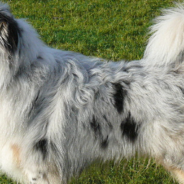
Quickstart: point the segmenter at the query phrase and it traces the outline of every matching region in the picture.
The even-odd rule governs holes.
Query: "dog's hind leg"
[[[180,184],[184,184],[184,171],[179,169],[171,169],[170,171],[173,175],[178,181]]]
[[[184,184],[184,171],[181,169],[173,167],[169,167],[164,164],[162,164],[166,170],[168,170],[171,174],[178,182],[180,184]]]
[[[184,171],[180,169],[176,168],[166,168],[171,174],[178,182],[180,184],[184,184]]]

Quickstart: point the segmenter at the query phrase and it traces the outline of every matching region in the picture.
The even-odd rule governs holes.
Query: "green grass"
[[[14,15],[18,18],[25,18],[36,28],[44,42],[51,46],[59,49],[70,50],[93,56],[101,57],[116,61],[122,59],[130,60],[142,58],[148,36],[147,34],[148,28],[151,24],[151,20],[156,16],[160,14],[160,9],[173,6],[172,1],[174,0],[17,0],[9,1],[5,1],[10,4]],[[120,163],[114,165],[111,161],[103,165],[95,164],[90,167],[77,179],[72,180],[71,184],[157,184],[170,184],[174,182],[167,172],[164,171],[162,167],[158,166],[152,161],[140,159],[133,159],[128,162],[123,161]],[[11,181],[2,176],[0,180],[0,184],[12,184]]]

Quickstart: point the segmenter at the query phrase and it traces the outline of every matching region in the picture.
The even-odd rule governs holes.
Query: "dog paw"
[[[30,182],[28,183],[31,184],[49,184],[49,182],[48,181],[44,179],[32,178]]]
[[[37,174],[39,175],[33,176],[34,177],[30,178],[30,180],[29,184],[38,184],[38,181],[42,180],[43,177],[42,174]]]
[[[29,180],[29,184],[49,184],[49,182],[48,182],[44,173],[40,172],[35,173],[31,172],[27,172],[28,180]]]
[[[29,177],[29,184],[37,184],[41,182],[39,181],[43,179],[43,174],[39,173],[40,174],[34,175],[30,174]]]

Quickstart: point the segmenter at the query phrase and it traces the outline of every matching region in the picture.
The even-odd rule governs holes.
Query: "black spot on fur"
[[[92,122],[91,120],[90,125],[95,135],[95,140],[97,141],[98,139],[101,148],[104,149],[106,149],[107,148],[109,143],[108,136],[106,136],[106,138],[103,137],[100,124],[93,115]]]
[[[2,44],[3,48],[4,47],[12,54],[16,51],[18,43],[18,40],[21,35],[21,32],[19,28],[17,23],[14,18],[5,14],[0,13],[0,36],[2,40],[1,44]],[[7,35],[5,35],[5,32],[7,32]]]
[[[117,83],[113,84],[114,86],[114,88],[115,92],[113,98],[114,96],[114,103],[115,103],[114,105],[118,112],[118,113],[122,113],[124,109],[124,101],[126,94],[127,96],[127,91],[125,90],[121,84]]]
[[[108,135],[101,143],[101,147],[102,149],[106,149],[107,148],[109,143],[108,139]]]
[[[130,141],[134,142],[136,139],[138,135],[139,125],[140,124],[137,124],[133,118],[130,113],[129,113],[126,119],[122,122],[120,126],[122,133],[123,138],[125,135]]]
[[[112,130],[113,128],[112,124],[110,122],[107,118],[106,115],[103,115],[103,117],[105,121],[108,125],[109,129]]]
[[[101,127],[99,123],[99,121],[98,123],[96,119],[93,115],[92,122],[91,120],[90,125],[95,134],[95,136],[99,136],[101,133]]]
[[[39,56],[36,58],[41,60],[44,59],[40,56]]]
[[[39,141],[34,145],[34,147],[36,151],[40,151],[43,156],[43,159],[45,159],[47,155],[48,151],[48,143],[47,139],[43,139]]]

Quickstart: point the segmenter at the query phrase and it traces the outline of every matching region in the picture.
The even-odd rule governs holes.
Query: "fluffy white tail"
[[[178,5],[176,8],[165,10],[163,11],[163,15],[160,16],[155,19],[156,24],[151,27],[151,31],[152,35],[150,38],[144,54],[144,59],[146,59],[148,63],[148,64],[159,65],[168,65],[176,61],[177,56],[184,51],[184,8],[182,5]]]

